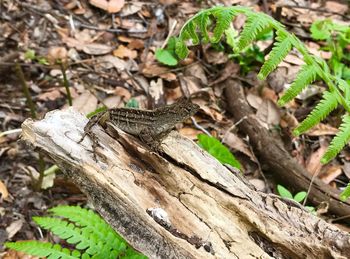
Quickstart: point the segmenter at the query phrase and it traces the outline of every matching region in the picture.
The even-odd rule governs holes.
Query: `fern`
[[[315,67],[306,65],[303,65],[295,80],[284,94],[279,100],[278,103],[279,105],[283,105],[295,98],[301,91],[315,80],[317,73]]]
[[[6,247],[10,248],[14,250],[21,251],[34,256],[46,257],[49,259],[59,258],[66,259],[73,259],[80,258],[80,252],[76,250],[72,251],[66,248],[62,248],[60,245],[56,244],[55,245],[50,243],[45,242],[33,241],[20,241],[18,242],[9,242],[5,243]],[[90,258],[85,256],[84,258]]]
[[[223,10],[217,9],[219,10],[215,10],[212,14],[217,20],[217,22],[215,28],[213,32],[213,37],[211,38],[211,42],[214,43],[215,43],[219,42],[224,31],[228,29],[233,18],[238,13],[233,9],[227,9]]]
[[[350,139],[350,116],[348,115],[344,115],[342,119],[343,122],[340,126],[339,131],[336,136],[332,140],[328,149],[322,158],[321,162],[323,163],[327,163],[337,155],[349,141]]]
[[[277,66],[287,55],[291,49],[292,47],[292,43],[290,38],[285,35],[279,35],[276,37],[276,41],[277,40],[274,45],[275,45],[269,55],[269,59],[264,63],[258,75],[258,78],[262,80],[266,79],[266,78],[270,72],[274,70]]]
[[[258,34],[260,32],[269,27],[270,21],[270,19],[264,19],[267,17],[258,17],[261,15],[257,14],[253,14],[249,16],[244,27],[237,45],[238,51],[241,51],[254,41],[254,40]]]
[[[44,243],[36,241],[24,241],[12,243],[6,243],[7,247],[34,255],[39,256],[49,256],[48,258],[110,258],[136,258],[144,259],[146,257],[138,253],[131,248],[122,237],[117,234],[101,217],[92,211],[75,206],[59,206],[48,210],[52,213],[52,217],[33,217],[34,221],[43,228],[51,231],[56,235],[70,244],[74,244],[77,250],[71,251],[58,245],[54,245],[49,243]],[[82,251],[82,256],[80,256]]]
[[[321,121],[332,111],[337,107],[338,103],[335,94],[327,91],[326,90],[323,94],[323,98],[307,117],[293,132],[295,135],[299,135],[303,132],[305,132],[317,124]]]
[[[179,59],[183,59],[187,56],[189,51],[185,42],[191,39],[193,44],[199,44],[200,35],[207,42],[217,43],[225,33],[229,45],[236,51],[241,51],[254,41],[257,40],[258,34],[266,30],[270,29],[274,30],[277,36],[275,40],[274,46],[269,54],[269,58],[263,64],[258,75],[259,79],[265,79],[278,65],[292,49],[296,49],[303,57],[305,64],[300,70],[289,88],[279,100],[279,105],[283,105],[295,98],[301,91],[318,78],[322,79],[327,85],[329,90],[324,93],[323,98],[320,102],[304,121],[294,131],[298,136],[318,123],[340,104],[344,108],[347,113],[350,113],[350,96],[349,85],[344,81],[340,82],[335,76],[331,74],[327,63],[322,59],[314,56],[310,54],[304,44],[294,35],[285,30],[283,25],[266,14],[254,12],[248,8],[239,6],[223,7],[220,6],[211,8],[200,12],[188,20],[182,28],[176,41],[175,53]],[[321,161],[325,162],[336,155],[349,139],[347,133],[341,130],[347,129],[348,125],[345,118],[340,131],[331,143],[327,152]],[[236,46],[232,46],[234,41],[229,30],[232,21],[238,14],[242,14],[247,17],[246,21],[238,40]],[[215,24],[211,38],[208,29],[210,24]]]

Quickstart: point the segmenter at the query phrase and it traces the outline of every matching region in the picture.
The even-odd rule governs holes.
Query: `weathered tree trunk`
[[[162,142],[164,152],[162,156],[149,152],[138,140],[120,131],[117,137],[112,138],[99,127],[93,127],[101,146],[97,148],[97,162],[95,162],[91,149],[91,140],[87,137],[81,144],[77,143],[81,137],[87,118],[71,109],[65,111],[55,111],[48,113],[43,120],[34,122],[30,118],[23,123],[23,141],[27,143],[50,156],[53,160],[78,187],[91,199],[97,210],[131,245],[151,258],[268,258],[272,256],[279,258],[347,258],[350,254],[350,238],[348,234],[303,210],[285,203],[277,197],[258,192],[245,184],[238,172],[231,172],[191,141],[173,132]],[[160,211],[167,212],[168,218],[163,212],[163,218],[155,217]]]

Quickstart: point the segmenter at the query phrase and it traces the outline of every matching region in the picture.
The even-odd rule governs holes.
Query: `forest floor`
[[[33,116],[23,89],[23,81],[27,84],[34,105],[37,118],[42,118],[47,112],[68,107],[68,99],[64,84],[62,70],[67,75],[74,107],[85,115],[104,105],[108,108],[130,106],[149,109],[172,103],[182,96],[191,97],[200,107],[200,112],[196,114],[194,124],[190,119],[177,128],[180,133],[196,141],[198,135],[205,130],[223,142],[240,162],[244,176],[260,191],[276,190],[276,182],[268,170],[264,170],[245,133],[237,130],[237,124],[226,110],[227,104],[235,100],[225,100],[221,83],[230,77],[241,80],[248,103],[254,110],[258,119],[283,141],[285,147],[290,153],[311,175],[315,175],[333,188],[342,190],[350,180],[350,150],[348,146],[330,163],[323,165],[320,160],[340,124],[340,111],[337,110],[310,131],[298,137],[292,136],[292,131],[319,101],[326,86],[320,81],[315,82],[294,100],[283,107],[277,106],[277,100],[294,79],[304,62],[299,53],[292,50],[266,81],[258,81],[257,75],[265,54],[273,42],[272,37],[267,37],[255,43],[241,55],[233,55],[224,43],[215,46],[205,45],[192,47],[189,56],[177,66],[162,65],[155,57],[156,48],[164,47],[170,36],[177,36],[181,27],[188,19],[202,9],[217,5],[241,5],[269,14],[286,26],[287,30],[301,39],[311,53],[330,61],[334,53],[326,40],[315,40],[310,31],[311,25],[318,20],[330,19],[335,23],[350,26],[349,5],[344,1],[253,1],[243,0],[181,1],[177,0],[133,1],[111,0],[109,6],[104,6],[105,1],[69,0],[60,1],[50,0],[1,0],[0,5],[0,234],[0,255],[10,258],[23,258],[18,254],[6,251],[3,245],[5,241],[55,239],[47,233],[42,233],[32,220],[32,216],[43,215],[48,208],[63,204],[89,206],[86,196],[56,169],[48,157],[43,157],[44,163],[40,163],[39,154],[20,143],[21,125],[24,120]],[[341,46],[344,57],[339,59],[334,67],[341,66],[344,80],[350,79],[348,54],[350,45]],[[233,22],[234,29],[241,31],[246,17],[240,15]],[[327,219],[336,217],[323,208],[316,208],[316,214]],[[47,175],[38,187],[39,172],[45,170]],[[336,44],[338,35],[334,34],[332,43]],[[293,186],[284,186],[294,194]],[[58,65],[58,60],[64,63],[63,67]],[[99,8],[90,3],[99,3]],[[345,224],[340,227],[349,230]]]

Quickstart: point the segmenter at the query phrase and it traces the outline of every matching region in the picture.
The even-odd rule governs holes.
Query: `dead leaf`
[[[62,47],[52,47],[48,50],[47,59],[50,64],[55,64],[59,61],[66,63],[67,61],[67,52],[66,48]]]
[[[299,57],[294,54],[290,54],[292,53],[288,54],[284,59],[284,62],[287,62],[291,64],[300,66],[306,63],[304,61],[303,59]]]
[[[123,99],[127,101],[128,100],[131,98],[131,94],[129,90],[128,90],[124,87],[116,87],[114,91],[115,95],[123,97]]]
[[[240,138],[235,134],[231,132],[226,132],[223,138],[223,143],[230,147],[232,149],[240,152],[248,156],[252,161],[257,162],[254,156],[251,152],[247,144]]]
[[[201,87],[201,83],[200,79],[192,76],[187,76],[179,75],[180,86],[185,95],[189,96],[200,91]]]
[[[113,95],[108,97],[103,100],[103,104],[107,106],[107,108],[112,109],[110,108],[115,108],[120,107],[122,101],[122,97],[121,96]]]
[[[56,88],[41,94],[36,97],[40,100],[45,101],[51,100],[50,101],[58,100],[57,99],[62,97],[62,96],[61,92],[57,89]]]
[[[197,78],[201,80],[202,84],[206,85],[208,84],[208,80],[204,71],[203,67],[200,63],[196,63],[192,65],[187,67],[184,72],[185,75],[188,76],[192,76]]]
[[[179,129],[179,133],[182,135],[187,137],[193,140],[196,140],[197,139],[197,135],[203,133],[203,132],[197,129],[192,128],[188,127],[183,127]]]
[[[12,250],[7,250],[5,254],[3,255],[2,259],[40,259],[40,257],[28,255],[23,252]]]
[[[96,97],[88,91],[86,91],[73,100],[73,107],[80,112],[86,115],[87,114],[96,110],[98,101]]]
[[[1,194],[0,198],[5,199],[7,199],[9,195],[6,185],[0,180],[0,194]]]
[[[86,54],[93,55],[104,55],[109,53],[112,51],[113,47],[104,44],[94,43],[88,43],[84,45],[82,49]]]
[[[8,239],[11,239],[22,227],[24,222],[23,219],[18,219],[20,220],[13,221],[6,229],[7,234],[8,232]]]
[[[319,149],[311,154],[309,158],[307,159],[306,164],[306,170],[312,175],[318,174],[320,171],[323,165],[320,162],[321,158],[325,152],[327,148],[324,144],[323,146],[321,141],[321,145]]]
[[[225,52],[221,51],[221,52],[214,50],[203,47],[204,54],[205,58],[208,63],[216,65],[221,64],[223,64],[227,62],[228,60],[228,56]]]
[[[257,110],[262,104],[263,103],[263,99],[259,96],[256,95],[249,92],[248,93],[246,97],[246,99],[249,105]]]
[[[116,13],[120,11],[123,7],[125,3],[125,1],[123,0],[89,0],[89,3],[95,6],[108,12],[109,13]]]
[[[132,39],[134,40],[130,41],[127,47],[132,50],[135,49],[143,49],[144,47],[144,41],[137,39]]]
[[[126,69],[128,69],[128,65],[127,62],[114,56],[110,55],[107,55],[99,58],[100,63],[99,64],[105,68],[108,69],[114,67],[120,72]]]
[[[146,65],[142,70],[143,75],[144,75],[147,77],[154,77],[158,76],[168,81],[173,81],[177,79],[175,74],[173,73],[167,72],[170,70],[166,67],[159,66],[155,64],[150,64],[152,65]]]
[[[344,3],[344,4],[334,1],[327,1],[325,5],[325,9],[327,10],[331,10],[333,12],[341,14],[345,14],[348,11],[349,5]]]
[[[135,59],[137,56],[137,51],[133,50],[131,50],[123,45],[119,45],[117,49],[113,51],[113,55],[120,58],[126,58]]]
[[[310,136],[316,136],[331,135],[335,135],[337,134],[339,130],[338,129],[331,126],[327,124],[319,123],[311,129],[305,133],[303,134]]]
[[[264,87],[261,94],[262,98],[265,99],[271,100],[272,102],[277,103],[278,97],[275,92],[275,91],[269,88],[265,87]]]
[[[275,103],[270,100],[268,100],[264,99],[261,105],[257,110],[256,117],[262,122],[266,124],[267,128],[270,128],[271,125],[278,125],[280,121],[280,116],[279,109]]]
[[[342,174],[342,170],[340,165],[334,166],[336,165],[330,165],[332,166],[328,166],[325,171],[321,173],[319,177],[324,183],[328,184],[334,180],[340,175]]]

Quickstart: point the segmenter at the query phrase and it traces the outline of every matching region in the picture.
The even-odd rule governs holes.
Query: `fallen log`
[[[149,151],[137,139],[110,126],[108,134],[97,125],[93,128],[100,145],[97,149],[97,161],[94,160],[90,138],[85,138],[83,142],[78,144],[87,120],[84,116],[72,109],[62,111],[57,110],[50,112],[41,121],[26,120],[23,124],[22,142],[48,155],[62,170],[90,199],[101,216],[135,248],[151,258],[268,258],[272,256],[276,258],[346,258],[350,253],[350,236],[345,232],[291,203],[286,203],[278,197],[259,192],[247,185],[238,172],[229,170],[190,140],[173,131],[161,142],[165,154],[160,155]]]
[[[252,109],[247,102],[240,82],[236,80],[230,79],[224,82],[225,94],[228,101],[228,110],[233,117],[235,121],[241,121],[238,127],[243,133],[249,136],[250,143],[259,158],[260,163],[270,171],[278,181],[289,187],[293,188],[296,191],[308,191],[312,177],[312,175],[306,171],[307,170],[295,161],[283,146],[283,143],[270,134],[269,130],[262,126]],[[350,215],[350,202],[339,200],[340,191],[337,190],[322,182],[319,178],[314,178],[308,198],[313,204],[318,205],[323,202],[328,204],[330,213],[331,212],[348,220]],[[242,118],[247,118],[242,120]]]

